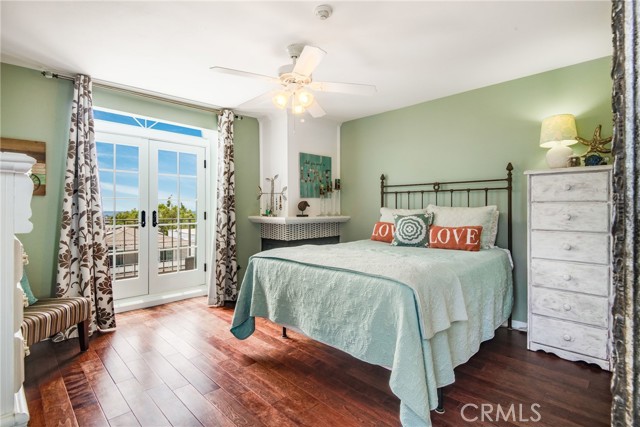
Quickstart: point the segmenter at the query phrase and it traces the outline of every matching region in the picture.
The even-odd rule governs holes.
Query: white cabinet
[[[22,275],[22,246],[13,234],[30,232],[33,226],[29,221],[31,214],[30,203],[33,190],[33,183],[26,173],[30,170],[35,160],[23,154],[0,152],[0,321],[0,427],[13,426],[26,426],[29,418],[27,406],[22,385],[24,380],[24,344],[20,329],[22,318],[23,300],[19,282]]]
[[[528,348],[533,351],[543,350],[573,361],[580,360],[596,364],[607,370],[611,370],[611,311],[612,299],[611,262],[611,166],[596,166],[525,172],[528,182]]]

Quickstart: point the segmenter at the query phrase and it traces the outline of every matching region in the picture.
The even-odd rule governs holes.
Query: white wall
[[[269,192],[271,187],[270,182],[266,181],[266,177],[271,178],[278,175],[275,185],[275,191],[278,192],[284,187],[288,185],[288,162],[287,139],[287,121],[286,114],[281,113],[259,119],[260,131],[260,182],[257,184],[262,188],[263,192]],[[260,202],[261,210],[263,214],[269,195],[264,195]],[[283,212],[287,212],[286,200],[284,201]]]
[[[306,116],[303,123],[299,117],[292,117],[285,113],[279,112],[260,119],[261,159],[261,178],[260,185],[264,191],[269,191],[269,183],[264,179],[278,174],[279,178],[276,184],[276,192],[286,185],[288,202],[284,203],[283,210],[278,216],[294,216],[298,213],[297,206],[300,200],[299,179],[299,156],[300,152],[332,157],[332,180],[340,178],[339,145],[339,123],[324,119],[314,119]],[[320,214],[320,198],[305,198],[311,206],[304,212],[313,216]]]
[[[299,213],[297,206],[301,200],[299,182],[299,152],[332,157],[332,181],[339,177],[339,161],[338,134],[339,124],[328,120],[307,118],[303,124],[298,121],[289,120],[288,164],[289,176],[289,190],[290,200],[288,216],[294,216]],[[305,198],[311,206],[304,212],[312,216],[318,215],[320,211],[320,199]]]

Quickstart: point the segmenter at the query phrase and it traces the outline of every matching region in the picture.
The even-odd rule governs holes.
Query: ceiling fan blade
[[[305,46],[300,56],[296,61],[296,63],[292,72],[303,76],[310,76],[319,64],[326,54],[326,52],[319,48],[312,46]]]
[[[279,83],[279,80],[277,78],[263,75],[244,71],[222,67],[216,66],[212,66],[214,67],[210,67],[211,70],[218,73],[231,75],[241,77],[248,78],[257,79],[265,81],[272,83]]]
[[[359,95],[374,95],[377,91],[376,86],[372,85],[348,83],[326,82],[311,82],[308,86],[310,89],[321,92],[329,92],[350,94]]]
[[[306,109],[313,118],[318,118],[326,115],[326,113],[318,103],[318,102],[314,100],[312,104]]]
[[[257,107],[262,105],[268,103],[270,104],[273,97],[278,91],[269,91],[248,100],[234,108],[246,108]]]

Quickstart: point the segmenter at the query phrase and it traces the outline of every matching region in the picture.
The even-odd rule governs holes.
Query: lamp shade
[[[577,143],[576,139],[577,135],[576,125],[574,116],[570,114],[561,114],[548,117],[543,120],[541,128],[540,141],[539,146],[546,148],[551,148],[555,146],[568,146]]]

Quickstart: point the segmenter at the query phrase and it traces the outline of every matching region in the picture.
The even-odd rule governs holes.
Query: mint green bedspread
[[[509,316],[512,306],[512,279],[510,259],[507,252],[498,248],[473,252],[418,248],[396,247],[380,242],[365,240],[334,245],[318,246],[311,245],[270,250],[255,255],[251,258],[240,290],[231,328],[232,333],[241,340],[249,337],[255,329],[255,316],[267,318],[277,323],[294,326],[309,337],[342,350],[364,361],[391,368],[390,388],[401,401],[400,418],[403,426],[431,426],[429,411],[437,407],[437,388],[453,383],[455,379],[453,369],[466,361],[478,351],[480,343],[494,336],[494,332]]]

